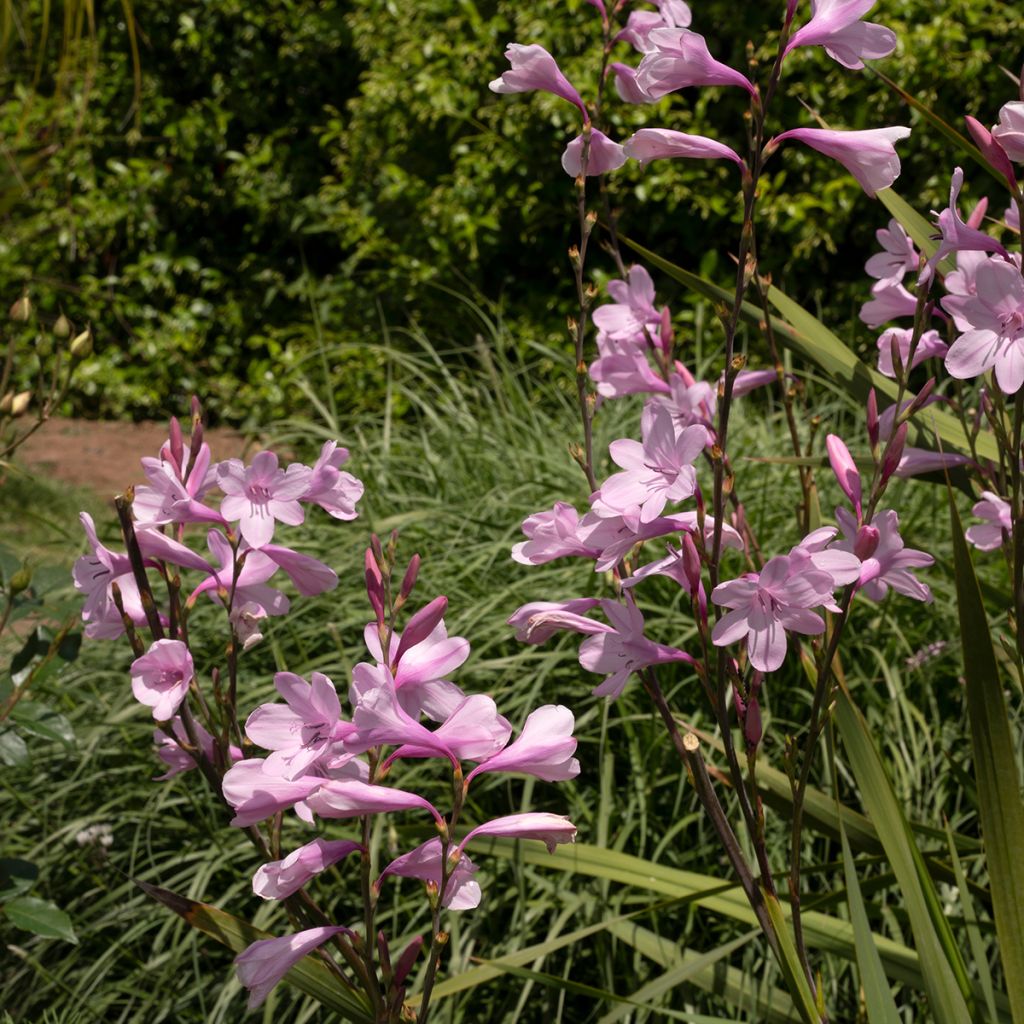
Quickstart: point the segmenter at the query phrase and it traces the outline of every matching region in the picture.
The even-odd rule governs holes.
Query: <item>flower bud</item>
[[[62,312],[54,324],[52,330],[53,335],[60,339],[64,339],[70,337],[72,328],[71,324],[67,317]]]
[[[32,312],[32,305],[27,293],[28,292],[24,292],[21,297],[14,302],[9,309],[9,317],[12,321],[24,323],[30,319]]]
[[[8,592],[10,596],[16,595],[27,589],[31,583],[32,575],[31,569],[28,566],[24,565],[10,576],[8,584]]]
[[[926,405],[935,387],[935,377],[929,379],[909,405],[900,416],[900,422],[905,422],[911,418],[914,414]]]
[[[826,446],[831,466],[843,492],[851,502],[855,509],[859,519],[861,512],[861,503],[862,491],[859,471],[845,444],[837,435],[829,434],[826,440]]]
[[[417,935],[410,942],[400,956],[394,967],[394,977],[396,985],[401,985],[409,975],[424,944],[422,935]]]
[[[71,342],[69,348],[70,355],[74,359],[80,360],[89,356],[93,349],[93,339],[91,328],[87,327],[84,331],[77,335]]]
[[[853,552],[858,559],[864,561],[873,556],[878,546],[880,538],[880,531],[872,525],[863,525],[857,532]]]
[[[870,443],[873,449],[879,444],[879,418],[876,391],[872,388],[869,393],[867,404],[867,429]]]
[[[762,718],[758,698],[754,696],[749,700],[744,718],[743,732],[749,750],[755,750],[761,742],[763,731]]]
[[[989,166],[1002,175],[1012,190],[1016,190],[1016,180],[1013,165],[1003,147],[983,125],[970,115],[964,118],[969,132]]]
[[[8,391],[0,400],[0,415],[9,415],[11,411],[14,395],[14,391]]]
[[[685,532],[682,535],[682,558],[684,573],[689,586],[691,595],[696,594],[701,583],[702,566],[699,554],[689,533]]]
[[[908,430],[908,425],[904,422],[897,429],[893,438],[886,451],[881,468],[881,483],[884,485],[896,470],[902,458]]]
[[[15,395],[12,400],[9,414],[13,417],[18,417],[24,414],[27,410],[29,406],[32,392],[27,390]]]
[[[400,590],[400,597],[403,601],[409,597],[414,587],[418,574],[421,562],[419,554],[414,554],[410,561],[402,582]]]

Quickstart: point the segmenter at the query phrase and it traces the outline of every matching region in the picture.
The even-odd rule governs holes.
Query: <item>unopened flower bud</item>
[[[900,417],[901,422],[907,421],[918,411],[926,405],[934,389],[936,381],[934,377],[929,379]]]
[[[27,589],[31,583],[32,573],[29,567],[24,565],[9,577],[8,592],[10,596],[16,595]]]
[[[53,335],[60,339],[64,339],[70,337],[72,328],[71,324],[67,317],[62,312],[54,324],[52,330]]]
[[[870,443],[873,449],[879,444],[879,418],[876,393],[873,387],[869,393],[867,404],[867,429]]]
[[[682,537],[682,558],[684,573],[689,586],[691,595],[695,595],[700,587],[701,581],[702,568],[700,556],[689,533],[683,532]]]
[[[904,367],[898,339],[897,332],[893,331],[891,335],[890,340],[890,350],[893,372],[896,378],[899,379],[903,378]]]
[[[91,354],[93,347],[93,339],[91,328],[87,327],[84,331],[77,335],[71,342],[69,348],[69,352],[73,359],[83,359]]]
[[[12,400],[9,414],[13,417],[18,417],[24,414],[27,410],[29,406],[32,392],[27,390],[15,395]]]
[[[410,561],[402,582],[400,590],[400,597],[403,601],[410,596],[416,581],[421,562],[419,554],[414,554]]]
[[[26,291],[22,296],[13,303],[9,309],[9,318],[15,322],[26,322],[30,319],[32,311],[32,305]]]
[[[897,429],[886,451],[881,468],[881,483],[885,484],[898,467],[902,457],[908,430],[907,424],[903,423]]]
[[[401,985],[409,975],[424,944],[422,935],[417,935],[410,942],[400,956],[394,967],[394,977],[396,985]]]
[[[14,396],[14,391],[8,391],[0,400],[0,415],[6,415],[10,414]]]
[[[760,743],[763,734],[762,717],[759,702],[756,697],[752,697],[749,701],[744,719],[744,737],[750,750],[756,749]]]
[[[845,444],[837,435],[829,434],[826,439],[826,446],[831,466],[842,491],[850,501],[860,518],[862,491],[860,473],[850,453]]]
[[[871,525],[864,525],[857,532],[853,552],[857,558],[863,561],[873,556],[879,544],[880,534],[879,530]]]

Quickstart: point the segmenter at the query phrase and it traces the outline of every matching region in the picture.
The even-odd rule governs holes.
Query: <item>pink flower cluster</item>
[[[336,688],[327,676],[314,672],[308,682],[290,672],[277,673],[274,683],[284,702],[260,705],[249,717],[244,728],[250,740],[270,753],[238,761],[223,777],[223,795],[235,811],[234,826],[248,827],[291,808],[307,824],[406,811],[428,815],[440,834],[390,861],[372,884],[376,895],[389,877],[408,877],[425,883],[429,895],[450,911],[473,909],[483,897],[466,847],[475,839],[493,835],[543,841],[550,850],[575,838],[576,828],[566,817],[544,812],[516,813],[476,825],[458,840],[452,832],[473,780],[486,774],[513,773],[552,782],[572,780],[579,774],[572,711],[560,705],[546,705],[531,712],[514,740],[512,727],[487,694],[468,694],[448,678],[469,656],[468,640],[448,636],[443,619],[448,600],[440,596],[412,615],[400,633],[375,620],[367,625],[364,638],[372,660],[355,665],[348,692],[352,717],[344,718]],[[368,854],[359,840],[318,837],[257,870],[253,890],[264,899],[285,899],[352,853]],[[255,943],[238,957],[239,977],[250,990],[250,1006],[256,1006],[300,958],[344,929],[320,928]],[[435,759],[457,796],[447,816],[427,798],[384,781],[401,759]],[[375,579],[371,572],[368,580],[373,605]]]
[[[681,0],[652,0],[656,10],[634,9],[610,43],[627,43],[642,55],[637,68],[617,60],[608,64],[620,98],[630,104],[649,104],[684,88],[712,86],[738,87],[757,98],[758,87],[744,75],[713,57],[703,36],[690,29],[691,11]],[[537,44],[526,45],[511,43],[505,53],[511,68],[489,85],[497,93],[545,91],[575,104],[582,113],[584,131],[570,142],[563,155],[562,166],[571,176],[598,175],[615,170],[631,158],[643,165],[657,158],[728,159],[746,172],[745,160],[729,146],[710,138],[663,128],[642,128],[620,146],[594,127],[586,105],[549,52]],[[799,47],[820,46],[834,59],[848,68],[863,68],[863,60],[885,57],[895,49],[896,37],[889,29],[862,20],[875,0],[812,0],[812,18],[790,36],[780,59]],[[895,127],[854,131],[796,127],[768,141],[763,156],[769,156],[784,140],[798,141],[842,163],[870,196],[892,184],[901,169],[893,143],[910,135],[909,128]],[[591,0],[599,12],[607,35],[609,14],[600,0]],[[796,7],[790,4],[787,32]]]

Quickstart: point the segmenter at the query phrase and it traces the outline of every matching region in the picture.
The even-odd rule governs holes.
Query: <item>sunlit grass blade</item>
[[[845,830],[840,826],[847,900],[854,932],[860,980],[866,1003],[868,1024],[901,1024],[901,1019],[876,948],[872,939],[870,925],[862,896],[851,849]]]
[[[140,881],[135,882],[150,897],[172,910],[195,928],[236,952],[241,952],[254,941],[274,937],[269,934],[213,906],[186,898],[162,888]],[[324,964],[308,955],[285,975],[285,980],[304,993],[316,999],[324,1006],[356,1024],[373,1024],[373,1017],[366,1003],[340,985]]]
[[[998,941],[1014,1022],[1024,1022],[1024,874],[1021,869],[1024,846],[1024,814],[1015,747],[985,611],[960,519],[951,492],[949,496],[955,575],[963,655],[966,699],[980,820]]]
[[[668,969],[659,977],[640,988],[627,999],[622,999],[622,1004],[601,1017],[598,1024],[615,1024],[622,1019],[635,1007],[651,1008],[650,1003],[675,988],[687,982],[711,968],[759,935],[760,930],[754,930],[708,952],[686,960]],[[659,1006],[656,1011],[660,1016],[668,1012]]]
[[[988,961],[988,957],[978,920],[975,906],[950,827],[947,820],[946,826],[949,849],[962,907],[965,925],[971,950],[973,962],[978,972],[980,985],[984,999],[989,1021],[995,1022],[999,1019],[992,976]]]
[[[965,966],[940,903],[868,727],[845,689],[841,688],[836,697],[836,721],[865,809],[875,825],[899,884],[902,901],[909,918],[932,1011],[938,1024],[968,1024],[971,1018],[966,999],[973,998]]]
[[[804,1021],[814,1024],[822,1019],[808,980],[804,972],[793,937],[789,929],[786,917],[778,900],[775,896],[762,889],[762,893],[779,945],[781,954],[779,961],[788,990],[795,1000],[796,1007]]]

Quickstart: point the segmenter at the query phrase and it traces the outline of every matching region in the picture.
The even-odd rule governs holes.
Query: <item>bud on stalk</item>
[[[882,464],[880,481],[883,486],[897,469],[902,458],[908,430],[908,425],[904,422],[897,429],[894,436],[886,451]]]
[[[53,335],[60,339],[64,339],[70,337],[72,328],[71,324],[67,317],[62,312],[54,324],[52,330]]]
[[[9,309],[9,317],[12,321],[24,323],[30,319],[32,311],[32,305],[27,293],[28,292],[24,292],[21,297],[14,302]]]
[[[24,414],[27,410],[29,406],[32,392],[27,390],[15,395],[12,400],[9,414],[13,417],[18,417]]]
[[[93,347],[93,339],[91,329],[92,328],[88,327],[72,340],[69,347],[69,351],[72,358],[78,360],[84,359],[91,354]]]

